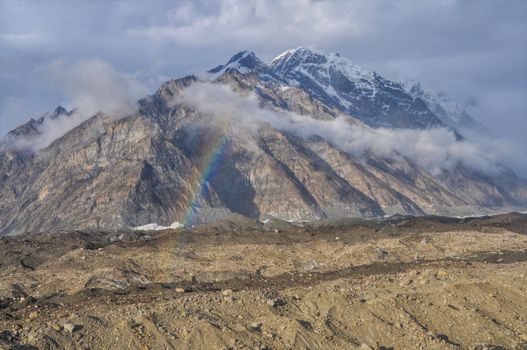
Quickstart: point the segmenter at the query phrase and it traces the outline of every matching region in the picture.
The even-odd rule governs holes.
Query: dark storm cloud
[[[468,109],[472,115],[499,136],[508,138],[527,151],[527,142],[524,134],[527,127],[527,2],[519,0],[499,1],[290,1],[201,1],[183,2],[159,1],[0,1],[0,135],[35,114],[52,109],[58,104],[73,102],[67,92],[57,88],[52,76],[40,72],[54,61],[60,60],[74,67],[79,62],[96,59],[111,65],[117,76],[126,76],[153,90],[163,80],[203,70],[224,62],[237,50],[248,49],[267,61],[285,49],[303,45],[310,45],[325,51],[335,51],[363,66],[395,80],[414,79],[421,81],[425,88],[445,90]],[[527,175],[527,162],[518,162],[516,169]]]

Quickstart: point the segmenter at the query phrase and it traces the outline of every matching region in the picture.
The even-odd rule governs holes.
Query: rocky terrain
[[[455,158],[445,167],[426,163],[428,153],[419,160],[397,151],[383,153],[367,146],[360,152],[354,144],[365,132],[369,140],[387,140],[388,147],[380,142],[377,148],[391,147],[420,137],[410,131],[441,127],[446,146],[464,139],[460,131],[476,123],[451,100],[426,93],[417,85],[400,84],[363,69],[337,54],[325,54],[306,48],[285,51],[268,65],[246,50],[234,55],[228,62],[209,71],[206,78],[191,76],[165,82],[153,95],[140,99],[138,111],[124,116],[97,114],[43,146],[44,135],[54,124],[79,116],[62,108],[12,130],[0,143],[0,234],[7,235],[55,230],[94,229],[123,229],[152,224],[168,226],[175,222],[190,225],[212,222],[234,213],[260,219],[309,220],[350,217],[379,217],[396,214],[462,215],[525,210],[527,203],[527,183],[500,163],[490,163],[488,171],[478,170]],[[390,133],[399,128],[406,130],[389,145]],[[487,163],[484,154],[474,156],[468,163]],[[453,154],[463,152],[464,144],[459,144],[451,150]],[[418,147],[425,149],[430,145],[426,135]],[[338,140],[333,138],[340,130],[348,130]],[[380,134],[374,134],[377,127],[385,128]]]
[[[394,217],[376,220],[323,220],[311,223],[290,223],[278,220],[261,222],[237,216],[211,225],[160,231],[60,231],[0,238],[0,348],[5,349],[475,349],[527,349],[527,215],[515,213],[490,217],[458,219],[439,217]]]

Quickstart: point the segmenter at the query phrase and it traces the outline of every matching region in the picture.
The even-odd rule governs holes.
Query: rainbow
[[[198,180],[198,184],[188,203],[185,216],[182,223],[186,226],[192,226],[197,220],[197,209],[199,206],[200,199],[208,196],[208,184],[221,164],[222,156],[226,148],[227,142],[226,138],[223,136],[219,136],[203,159],[200,171],[200,177]]]

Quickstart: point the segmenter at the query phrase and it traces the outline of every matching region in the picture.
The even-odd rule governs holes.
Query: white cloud
[[[8,147],[20,150],[24,150],[34,152],[44,148],[51,144],[52,142],[80,124],[88,118],[84,115],[75,112],[72,116],[61,115],[54,119],[46,118],[38,127],[39,135],[24,137],[26,136],[21,136],[9,141]],[[98,130],[94,130],[96,133]]]
[[[94,59],[90,60],[82,60],[73,64],[69,64],[62,60],[53,61],[41,71],[45,81],[50,82],[51,87],[59,91],[70,103],[74,107],[78,109],[78,114],[89,117],[99,112],[106,114],[111,117],[118,118],[126,114],[132,113],[137,109],[136,101],[147,94],[147,89],[130,75],[117,71],[111,65],[101,60]]]
[[[40,44],[42,40],[41,36],[35,33],[0,33],[0,43],[8,45],[12,45],[16,46],[23,45],[36,45]]]
[[[325,139],[344,152],[360,155],[367,151],[371,151],[379,155],[389,157],[407,156],[434,174],[438,174],[442,170],[450,169],[460,162],[475,170],[491,174],[498,173],[498,162],[504,153],[512,151],[503,141],[487,139],[485,143],[457,140],[453,132],[445,128],[439,128],[426,130],[373,128],[350,123],[350,117],[342,116],[330,121],[314,119],[306,116],[261,108],[256,95],[251,93],[244,97],[231,90],[230,86],[207,83],[195,83],[183,91],[177,98],[177,102],[191,105],[219,126],[234,128],[242,127],[254,131],[264,123],[307,139],[317,135]]]
[[[196,3],[183,3],[170,13],[166,22],[159,25],[128,28],[127,33],[133,37],[143,37],[158,42],[167,42],[199,47],[210,45],[214,46],[227,41],[233,43],[250,42],[257,42],[261,45],[279,47],[304,44],[307,37],[311,43],[322,42],[330,38],[343,33],[352,35],[361,31],[352,9],[357,6],[335,6],[329,2],[304,0],[298,1],[287,1],[224,1],[215,3],[216,7],[212,11],[204,12]]]
[[[74,108],[74,113],[70,116],[61,115],[54,119],[46,117],[38,127],[39,135],[26,137],[22,136],[10,141],[14,143],[8,146],[16,148],[36,151],[47,146],[53,141],[84,121],[98,113],[102,113],[109,118],[116,119],[132,114],[138,110],[137,101],[147,93],[147,89],[132,77],[116,70],[107,63],[100,60],[83,60],[75,63],[69,64],[62,60],[56,60],[40,70],[38,75],[46,82],[48,82],[50,88],[55,89],[66,99],[66,104]]]

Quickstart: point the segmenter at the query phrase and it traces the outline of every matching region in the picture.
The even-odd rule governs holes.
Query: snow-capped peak
[[[480,131],[485,131],[483,127],[476,122],[457,102],[444,91],[425,91],[422,87],[420,83],[415,80],[408,80],[401,83],[401,86],[414,98],[419,98],[426,104],[429,109],[439,117],[444,124],[457,129],[470,128]]]
[[[312,59],[316,60],[320,58],[324,59],[323,58],[326,54],[318,50],[305,46],[301,46],[294,49],[289,49],[280,54],[273,59],[272,58],[271,65],[273,66],[277,65],[292,59],[308,61],[308,60]]]
[[[245,50],[239,52],[230,58],[226,64],[217,66],[206,72],[213,75],[213,77],[217,77],[228,71],[236,71],[242,74],[247,74],[255,71],[259,71],[266,67],[265,63],[264,63],[252,52]]]
[[[291,87],[301,88],[326,105],[358,118],[371,126],[380,127],[423,128],[440,125],[458,126],[461,119],[464,125],[471,118],[463,111],[455,110],[455,107],[446,96],[440,95],[434,96],[440,109],[424,100],[425,93],[418,82],[400,83],[388,80],[370,70],[365,69],[336,53],[327,53],[305,46],[301,46],[283,52],[274,58],[268,66],[250,51],[241,51],[230,58],[226,64],[218,66],[208,71],[206,78],[212,80],[227,72],[235,72],[243,74],[253,74],[266,84],[274,84],[283,89]]]
[[[424,94],[424,91],[421,85],[417,80],[410,79],[402,82],[400,84],[406,92],[413,96],[414,98],[419,97]]]
[[[62,115],[69,115],[69,113],[65,108],[60,105],[55,109],[56,110],[52,113],[57,116]]]
[[[327,71],[331,68],[338,70],[348,78],[354,80],[362,79],[369,80],[373,79],[374,73],[363,68],[355,64],[350,60],[342,57],[337,53],[326,53],[304,46],[288,50],[275,57],[271,62],[271,67],[275,73],[279,74],[294,70],[300,67],[300,69],[304,68],[317,67]]]
[[[353,103],[352,95],[356,95],[360,91],[361,95],[373,98],[377,90],[375,84],[375,73],[364,69],[354,63],[350,60],[342,57],[337,53],[326,53],[304,46],[295,49],[287,50],[273,59],[270,64],[270,71],[275,78],[290,86],[302,87],[329,104],[346,111],[350,109]]]

